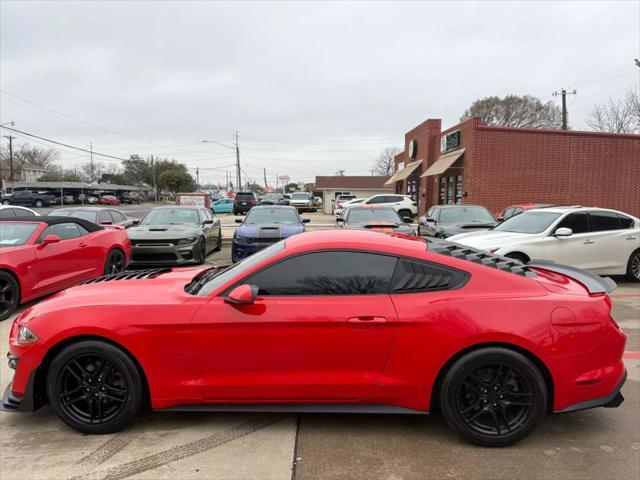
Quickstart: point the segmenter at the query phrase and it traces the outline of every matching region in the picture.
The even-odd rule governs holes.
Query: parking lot
[[[617,278],[620,287],[613,293],[613,315],[629,337],[625,357],[629,378],[622,391],[627,401],[618,409],[599,409],[564,415],[548,416],[531,436],[516,446],[489,451],[466,444],[453,435],[437,412],[431,416],[391,415],[267,414],[149,413],[122,432],[103,436],[82,435],[63,425],[46,406],[35,413],[15,414],[0,412],[0,479],[109,479],[132,478],[149,479],[172,478],[195,479],[357,479],[379,478],[391,480],[433,478],[608,479],[637,478],[640,474],[640,287]],[[318,214],[304,214],[312,219],[309,228],[330,228],[334,217]],[[229,263],[230,245],[225,242],[221,251],[208,256],[208,263]],[[222,214],[223,236],[229,240],[235,227],[234,216]],[[4,360],[0,365],[0,385],[3,389],[11,380],[12,372]],[[148,205],[121,207],[129,215],[141,217],[150,209]],[[11,319],[0,323],[0,344],[6,346],[11,323]]]

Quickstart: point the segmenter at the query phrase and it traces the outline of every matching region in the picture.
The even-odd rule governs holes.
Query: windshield
[[[364,224],[374,222],[384,222],[396,224],[402,223],[396,212],[392,209],[353,208],[352,208],[347,211],[347,216],[346,221],[349,223],[360,223]]]
[[[234,278],[240,278],[248,271],[261,262],[278,252],[284,250],[285,240],[282,240],[268,247],[263,249],[244,259],[229,268],[222,270],[213,270],[204,275],[210,275],[210,279],[205,283],[198,290],[192,293],[201,296],[206,296],[226,283]]]
[[[483,223],[496,223],[495,219],[485,208],[479,207],[456,207],[454,208],[442,208],[439,216],[438,223],[447,224],[474,222]]]
[[[92,222],[96,222],[96,213],[91,211],[83,210],[55,210],[46,216],[54,216],[69,217],[80,218]]]
[[[38,223],[8,223],[2,222],[0,225],[0,248],[13,247],[23,245],[25,244],[38,227]]]
[[[200,225],[198,210],[182,208],[161,208],[163,209],[152,210],[140,223],[140,225],[155,225],[178,224],[189,224]]]
[[[292,193],[291,196],[291,200],[307,200],[310,198],[310,194],[305,192],[301,192],[297,193]]]
[[[253,208],[248,213],[244,223],[247,224],[263,224],[267,223],[290,224],[299,224],[300,222],[299,218],[295,210],[287,208],[257,208]]]
[[[561,214],[559,213],[532,211],[528,211],[510,218],[503,223],[494,228],[495,231],[502,231],[518,233],[536,234],[545,231],[554,221],[558,219]]]

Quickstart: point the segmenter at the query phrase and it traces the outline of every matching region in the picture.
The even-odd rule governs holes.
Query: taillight
[[[337,206],[337,208],[342,208],[342,203],[338,203]]]
[[[256,200],[252,200],[249,202],[253,205],[255,205],[256,204]]]

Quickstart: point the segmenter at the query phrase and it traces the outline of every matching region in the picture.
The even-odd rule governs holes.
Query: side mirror
[[[435,219],[431,217],[426,217],[425,215],[424,220],[425,218],[425,222],[435,223]]]
[[[133,221],[133,225],[138,225],[140,223],[140,219],[133,217],[129,217],[131,221],[132,220]]]
[[[240,218],[236,218],[235,221],[235,223],[241,224],[244,221]]]
[[[41,243],[39,244],[39,248],[41,249],[45,247],[49,244],[57,243],[61,241],[61,238],[57,235],[46,235],[43,239]]]
[[[303,218],[302,221],[304,223],[310,223],[310,219],[308,218]]]
[[[206,219],[203,221],[203,225],[209,225],[214,223],[214,220],[212,219]]]
[[[568,237],[573,235],[573,233],[572,229],[565,227],[561,227],[556,230],[554,234],[555,237]]]
[[[111,221],[105,221],[101,222],[101,225],[111,225],[114,223]]]
[[[259,289],[257,285],[242,284],[238,286],[231,291],[228,295],[224,297],[224,301],[231,304],[240,305],[253,304],[256,297],[257,297]]]
[[[497,219],[496,220],[499,222],[503,222],[505,220],[503,216],[499,216],[495,218]]]

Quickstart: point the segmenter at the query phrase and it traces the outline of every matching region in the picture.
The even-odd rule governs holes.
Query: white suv
[[[362,203],[363,205],[367,205],[390,206],[398,213],[401,218],[408,217],[412,218],[416,216],[418,212],[417,203],[409,196],[393,194],[379,194],[369,198]]]
[[[606,209],[575,206],[532,209],[510,218],[492,230],[471,232],[452,236],[448,240],[527,262],[534,259],[545,259],[591,271],[600,275],[626,275],[630,281],[640,282],[640,219],[621,212]]]

